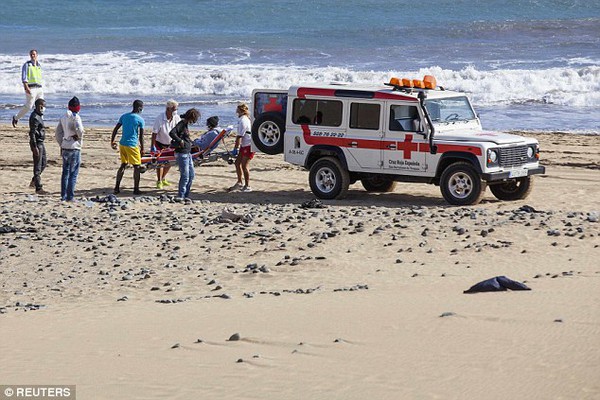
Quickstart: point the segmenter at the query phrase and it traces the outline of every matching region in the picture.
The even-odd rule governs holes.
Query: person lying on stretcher
[[[208,130],[198,138],[193,141],[193,145],[198,147],[200,151],[204,150],[210,146],[210,145],[219,134],[222,129],[218,126],[219,122],[219,118],[216,116],[212,116],[206,120],[206,123]]]
[[[218,116],[208,118],[207,123],[209,130],[200,137],[194,140],[191,147],[191,155],[193,160],[203,158],[208,155],[219,146],[224,137],[230,134],[234,127],[230,126],[224,129],[218,127]],[[153,168],[157,165],[170,164],[175,164],[175,154],[172,146],[164,149],[156,151],[152,151],[148,154],[144,154],[141,159],[142,165]],[[228,163],[232,163],[232,158],[224,158]],[[232,153],[225,153],[229,156],[236,156]]]

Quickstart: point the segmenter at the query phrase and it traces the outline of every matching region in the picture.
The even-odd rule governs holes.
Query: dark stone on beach
[[[116,300],[119,301],[127,301],[128,299],[128,297],[126,296],[124,296]]]
[[[14,233],[18,231],[17,229],[11,226],[6,225],[4,226],[0,226],[0,234],[10,233]]]
[[[460,226],[456,226],[452,229],[459,235],[462,235],[466,233],[466,229]]]
[[[201,339],[199,338],[193,343],[195,343],[199,344],[205,342]]]
[[[240,358],[235,362],[238,363],[242,363],[245,361],[241,358]]]
[[[239,333],[235,333],[231,335],[227,341],[239,341],[241,338]]]
[[[261,272],[266,273],[270,272],[269,268],[268,268],[264,265],[262,265],[259,269]]]
[[[528,205],[523,205],[517,210],[522,211],[528,213],[535,213],[539,212],[533,207]]]
[[[443,317],[456,316],[456,313],[452,312],[444,312],[438,317]]]
[[[171,349],[175,349],[180,347],[180,345],[181,344],[178,343],[174,344],[172,347],[171,345]]]
[[[563,319],[555,319],[554,322],[556,323],[560,323],[564,322]]]

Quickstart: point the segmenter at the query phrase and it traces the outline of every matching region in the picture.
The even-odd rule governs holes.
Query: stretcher
[[[225,161],[229,164],[233,164],[235,157],[227,148],[223,140],[226,135],[231,132],[231,129],[222,129],[219,133],[207,147],[202,149],[195,145],[193,145],[190,153],[193,160],[194,166],[199,166],[203,164],[213,162],[221,159]],[[141,163],[145,170],[160,168],[169,165],[176,165],[176,157],[175,150],[171,147],[160,150],[152,151],[141,156]],[[220,144],[225,149],[222,151],[216,151]]]

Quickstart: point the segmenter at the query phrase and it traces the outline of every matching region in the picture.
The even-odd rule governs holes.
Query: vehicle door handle
[[[358,147],[358,143],[355,141],[353,141],[349,143],[351,147],[356,148]]]
[[[395,144],[391,144],[386,147],[391,150],[395,150],[397,149],[397,145]]]

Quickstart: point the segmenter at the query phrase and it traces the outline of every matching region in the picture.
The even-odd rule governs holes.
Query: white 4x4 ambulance
[[[320,199],[337,199],[343,197],[351,184],[360,181],[368,192],[392,192],[397,182],[433,183],[440,186],[442,194],[447,202],[454,205],[473,205],[480,201],[487,186],[499,200],[522,200],[531,192],[533,175],[545,173],[545,168],[539,165],[539,145],[537,140],[509,134],[483,131],[479,119],[466,95],[437,86],[434,77],[426,76],[422,81],[392,78],[390,83],[379,86],[362,86],[343,84],[293,86],[286,90],[253,90],[253,147],[268,154],[284,153],[285,161],[302,166],[310,171],[309,182],[312,192]]]

